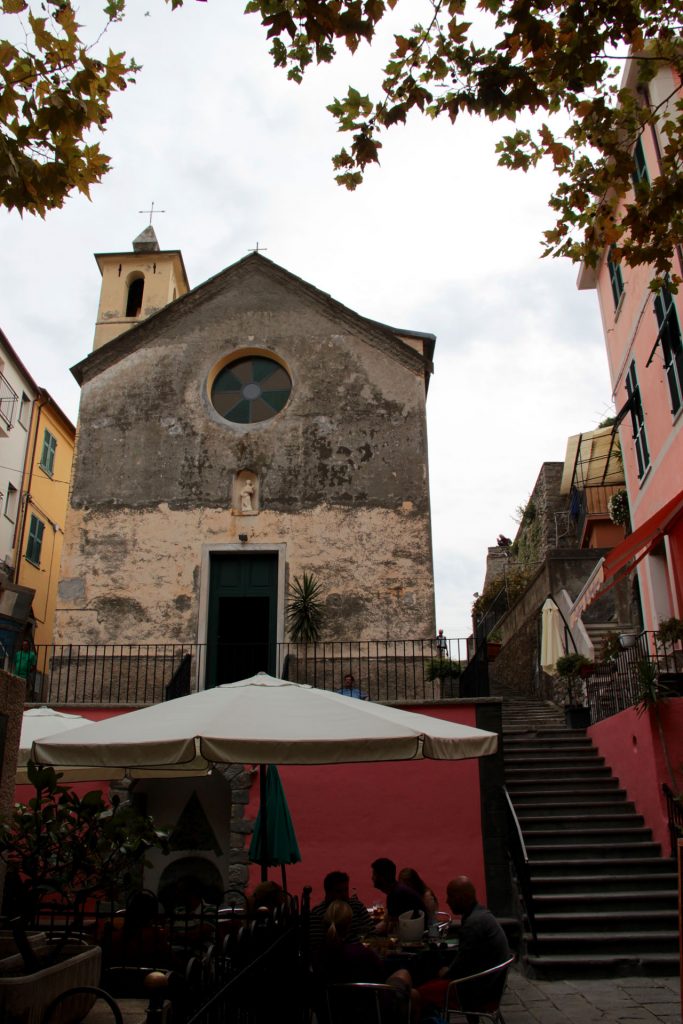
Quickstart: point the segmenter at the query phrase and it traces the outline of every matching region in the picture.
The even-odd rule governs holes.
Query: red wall
[[[666,808],[661,788],[663,782],[671,783],[666,769],[654,713],[649,712],[639,717],[633,707],[590,727],[589,733],[599,751],[644,819],[646,825],[652,829],[654,840],[661,844],[663,856],[670,856],[670,845]],[[683,790],[683,698],[676,698],[661,702],[660,713],[664,734],[674,775],[674,793]]]
[[[426,760],[322,766],[280,767],[280,773],[293,820],[303,862],[287,868],[287,886],[291,892],[300,892],[304,885],[312,884],[315,903],[323,897],[322,880],[330,870],[348,871],[352,889],[366,905],[384,900],[383,895],[372,887],[370,863],[379,857],[390,857],[400,867],[413,866],[436,893],[444,910],[446,883],[458,873],[472,877],[482,902],[486,899],[482,843],[478,759],[444,762]],[[409,707],[405,709],[474,726],[476,709],[472,706]],[[253,784],[246,815],[252,819],[258,812],[258,784]],[[260,868],[251,866],[250,888],[260,880]],[[269,877],[280,880],[280,869],[270,869]]]
[[[344,870],[350,874],[351,887],[366,904],[383,900],[382,894],[372,888],[370,865],[377,857],[390,857],[400,867],[413,866],[436,893],[444,910],[446,882],[460,873],[471,876],[482,903],[486,898],[482,842],[478,759],[448,762],[426,760],[415,761],[315,766],[283,766],[280,771],[303,860],[287,869],[288,890],[297,893],[310,883],[316,903],[322,898],[322,879],[330,870]],[[405,709],[470,726],[477,725],[474,705],[431,706],[409,707]],[[91,720],[105,719],[132,709],[96,708],[78,711]],[[256,818],[259,797],[258,777],[255,773],[245,817]],[[96,788],[107,789],[109,783],[75,783],[72,788],[80,794]],[[32,794],[30,786],[17,786],[15,799],[25,802]],[[260,867],[251,866],[250,889],[260,880]],[[280,880],[280,869],[270,869],[269,877]]]

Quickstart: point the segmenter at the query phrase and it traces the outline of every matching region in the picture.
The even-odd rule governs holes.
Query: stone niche
[[[259,510],[259,490],[257,474],[250,470],[246,469],[235,474],[233,485],[232,510],[234,515],[248,516],[257,514]]]

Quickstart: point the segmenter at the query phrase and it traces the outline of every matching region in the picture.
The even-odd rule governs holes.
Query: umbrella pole
[[[282,884],[282,888],[285,893],[287,892],[286,869],[284,864],[281,865]]]
[[[261,881],[266,881],[268,876],[269,845],[268,841],[267,820],[266,774],[266,766],[262,763],[259,768],[260,790],[260,812],[261,834],[263,857],[261,865]]]

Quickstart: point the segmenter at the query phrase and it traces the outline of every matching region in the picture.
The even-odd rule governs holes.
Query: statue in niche
[[[240,492],[241,512],[254,512],[252,499],[255,492],[254,483],[248,478]]]

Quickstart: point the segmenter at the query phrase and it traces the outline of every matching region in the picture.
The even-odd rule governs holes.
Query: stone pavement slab
[[[536,980],[525,977],[516,969],[508,975],[508,984],[502,1006],[506,1024],[682,1024],[679,981],[675,978],[622,977],[611,979],[580,979],[557,981]]]

